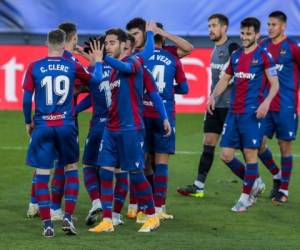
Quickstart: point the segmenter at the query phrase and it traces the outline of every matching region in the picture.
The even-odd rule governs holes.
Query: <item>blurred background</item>
[[[207,19],[211,14],[218,12],[228,15],[230,22],[228,33],[234,40],[239,41],[239,29],[240,21],[248,16],[254,16],[260,19],[262,25],[261,34],[267,36],[267,18],[269,13],[275,10],[284,11],[288,17],[288,23],[287,34],[299,40],[300,12],[300,0],[250,0],[233,0],[229,1],[219,0],[142,0],[138,1],[132,0],[86,0],[82,1],[66,0],[0,0],[0,110],[20,110],[22,106],[22,80],[29,63],[46,55],[47,51],[44,45],[47,32],[56,27],[62,22],[69,21],[77,23],[80,45],[90,36],[103,34],[108,28],[115,27],[125,28],[126,23],[132,18],[137,17],[161,22],[168,32],[184,37],[194,45],[195,49],[192,54],[182,59],[183,64],[190,87],[190,93],[185,96],[176,96],[177,112],[204,112],[210,83],[210,71],[209,64],[211,51],[214,45],[208,38]]]

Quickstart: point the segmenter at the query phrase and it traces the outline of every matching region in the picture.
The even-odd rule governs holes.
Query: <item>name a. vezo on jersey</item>
[[[282,71],[283,67],[283,64],[276,64],[276,70],[278,71]]]
[[[167,56],[159,55],[153,55],[147,60],[154,60],[162,62],[166,64],[166,65],[170,65],[171,64],[171,60],[166,57]]]
[[[50,115],[46,115],[42,116],[42,119],[47,121],[60,120],[65,119],[65,114],[59,114],[55,115],[51,114]]]
[[[224,70],[225,70],[225,66],[228,66],[225,64],[221,64],[211,63],[210,65],[211,69]]]
[[[47,69],[44,67],[40,67],[40,71],[43,73],[47,72],[48,70],[50,71],[57,70],[65,72],[68,72],[69,68],[70,67],[60,64],[49,64]]]
[[[112,90],[116,87],[118,87],[119,89],[120,85],[120,80],[117,80],[109,84],[111,90]]]
[[[235,72],[234,75],[236,78],[242,78],[252,80],[255,78],[255,73],[251,73],[239,72]]]

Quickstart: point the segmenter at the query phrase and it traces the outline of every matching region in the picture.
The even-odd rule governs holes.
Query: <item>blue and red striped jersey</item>
[[[72,123],[74,119],[73,94],[75,82],[75,79],[79,79],[82,83],[86,84],[91,80],[100,80],[101,75],[97,76],[97,79],[92,79],[92,75],[84,68],[79,64],[63,57],[47,57],[31,63],[26,73],[23,85],[23,89],[27,91],[34,92],[35,108],[34,122],[36,126],[40,125],[53,126],[57,126]]]
[[[277,94],[271,103],[270,108],[271,111],[278,111],[283,110],[287,108],[297,109],[298,97],[299,81],[300,59],[300,44],[288,37],[287,37],[278,44],[273,43],[269,37],[261,42],[261,46],[266,49],[271,53],[275,63],[279,80],[279,90]]]
[[[234,76],[233,86],[231,96],[230,106],[230,110],[234,113],[238,113],[253,112],[258,108],[263,99],[263,92],[267,85],[267,77],[264,71],[269,68],[275,67],[274,62],[270,53],[269,53],[261,47],[258,46],[255,50],[247,54],[246,54],[242,48],[235,51],[232,55],[228,66],[226,70],[227,74]]]
[[[175,98],[174,83],[176,82],[177,84],[186,83],[187,81],[180,60],[173,54],[168,51],[164,49],[159,48],[155,48],[153,55],[148,58],[144,63],[146,68],[151,72],[153,77],[155,81],[160,95],[164,103],[166,110],[169,115],[175,115]],[[146,94],[144,97],[144,117],[150,117],[157,118],[160,116],[154,108],[149,96]]]
[[[111,105],[109,109],[108,115],[107,128],[112,131],[138,130],[144,128],[142,117],[143,103],[142,104],[143,90],[143,70],[142,59],[138,57],[134,56],[130,56],[122,59],[122,61],[130,65],[132,72],[123,72],[114,68],[111,71],[109,83],[111,91]]]
[[[97,84],[89,84],[89,88],[91,99],[92,109],[93,115],[92,113],[92,118],[90,124],[92,126],[99,122],[102,118],[103,119],[107,118],[108,114],[108,110],[111,104],[111,92],[109,82],[109,76],[112,69],[111,66],[107,65],[108,64],[103,64],[102,77],[101,81]],[[93,72],[94,68],[95,67],[90,67],[88,68],[89,72]]]

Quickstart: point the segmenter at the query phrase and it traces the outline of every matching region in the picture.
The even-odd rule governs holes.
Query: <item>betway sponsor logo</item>
[[[119,79],[111,83],[109,83],[110,89],[112,90],[117,87],[118,89],[120,86],[120,80]]]
[[[223,64],[211,63],[210,65],[211,69],[215,69],[220,70],[222,71],[226,69],[224,68],[228,65],[227,64]]]
[[[42,116],[42,119],[48,121],[60,120],[65,119],[66,115],[65,117],[65,114],[48,114],[50,115],[46,115]]]
[[[236,78],[242,78],[252,80],[255,78],[255,73],[251,73],[239,72],[235,72],[234,75]]]
[[[280,70],[281,72],[283,68],[283,64],[276,64],[276,70],[280,72]]]

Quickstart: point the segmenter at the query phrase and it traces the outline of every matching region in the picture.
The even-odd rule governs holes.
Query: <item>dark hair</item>
[[[118,40],[121,42],[126,42],[128,37],[126,33],[126,32],[119,28],[112,28],[114,29],[110,29],[105,32],[105,36],[110,35],[116,35]]]
[[[154,36],[154,42],[157,43],[161,43],[163,44],[164,42],[164,40],[163,36],[162,36],[158,34],[157,34],[155,35]],[[157,27],[161,29],[165,29],[163,27],[163,24],[158,22],[156,22]]]
[[[70,22],[64,22],[66,23],[62,23],[57,27],[62,30],[66,33],[66,41],[69,42],[71,40],[72,36],[76,34],[77,32],[77,28],[75,24]]]
[[[260,31],[260,25],[261,25],[259,20],[257,18],[253,17],[248,17],[241,21],[241,23],[240,27],[243,28],[247,27],[248,28],[253,27],[255,32],[255,33],[259,33]]]
[[[140,29],[141,31],[145,32],[146,28],[146,22],[143,18],[137,17],[133,19],[132,19],[128,22],[126,26],[126,30],[130,30],[136,28]]]
[[[63,30],[59,29],[54,29],[56,30],[52,30],[48,33],[47,37],[47,41],[49,45],[59,45],[64,43],[66,38],[66,34]]]
[[[229,25],[229,21],[228,17],[220,13],[214,13],[216,14],[211,14],[213,15],[209,16],[208,21],[210,21],[212,19],[218,19],[219,23],[222,25],[230,26]]]
[[[271,18],[275,18],[285,23],[287,22],[287,17],[285,13],[281,11],[275,11],[271,13],[270,13],[268,17]]]
[[[130,35],[132,34],[127,33],[127,40],[131,41],[130,42],[131,47],[133,48],[135,44],[135,40],[134,36]]]

